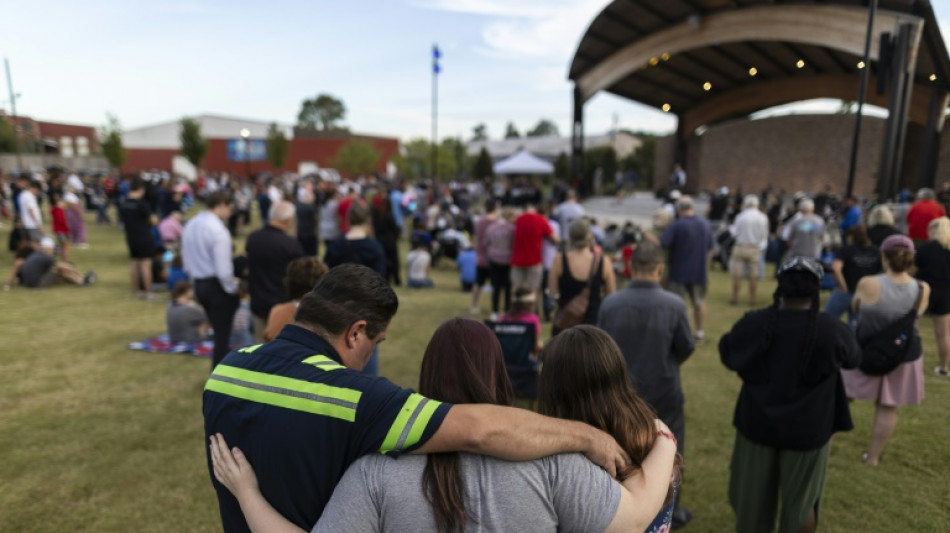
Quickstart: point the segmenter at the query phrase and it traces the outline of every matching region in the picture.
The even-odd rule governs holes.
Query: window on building
[[[73,138],[66,136],[62,136],[60,139],[59,148],[59,152],[61,156],[66,157],[74,157]]]
[[[84,136],[80,136],[75,138],[76,144],[76,151],[78,156],[83,157],[89,155],[89,139]]]

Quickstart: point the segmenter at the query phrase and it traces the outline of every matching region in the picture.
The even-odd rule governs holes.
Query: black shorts
[[[942,282],[935,282],[930,284],[931,290],[927,312],[932,315],[943,315],[950,314],[950,283]]]
[[[141,240],[128,240],[127,242],[131,259],[140,260],[151,259],[154,254],[154,246],[151,241]]]
[[[488,267],[477,266],[476,275],[476,286],[482,287],[490,278],[490,272]]]

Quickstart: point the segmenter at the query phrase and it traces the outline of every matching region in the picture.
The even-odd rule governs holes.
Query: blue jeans
[[[853,329],[855,325],[855,318],[851,309],[851,303],[854,295],[835,288],[832,292],[826,304],[825,311],[828,314],[839,319],[846,310],[848,314],[848,323]]]

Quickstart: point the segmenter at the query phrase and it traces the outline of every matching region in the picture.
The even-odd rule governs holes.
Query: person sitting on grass
[[[415,239],[413,242],[413,248],[407,255],[408,288],[430,288],[434,287],[433,281],[429,278],[429,274],[431,263],[431,257],[428,244],[423,239]]]
[[[532,351],[536,354],[540,352],[543,345],[541,338],[541,328],[540,319],[535,312],[535,307],[536,299],[535,292],[523,287],[519,287],[515,292],[510,310],[500,317],[499,322],[517,322],[528,323],[533,325],[536,337],[536,348]]]
[[[9,290],[12,286],[14,280],[18,279],[21,286],[31,288],[44,288],[60,283],[65,283],[82,286],[88,286],[96,281],[96,272],[90,269],[84,277],[71,263],[55,260],[55,243],[51,237],[43,237],[38,248],[26,255],[27,251],[32,248],[29,244],[18,253],[18,259],[15,263],[13,272],[4,286],[4,290]],[[26,256],[21,260],[20,255]]]
[[[166,310],[166,325],[170,343],[185,343],[194,344],[204,340],[208,333],[209,325],[208,319],[203,309],[193,299],[193,288],[189,282],[183,280],[177,282],[174,286],[171,293],[172,299]]]
[[[368,455],[356,461],[345,473],[313,531],[428,531],[451,532],[462,530],[505,531],[644,531],[651,523],[668,499],[675,470],[676,448],[668,430],[636,396],[625,375],[623,359],[609,338],[592,327],[565,332],[552,345],[553,371],[543,385],[549,391],[540,410],[614,430],[635,463],[621,475],[621,483],[579,454],[562,454],[524,462],[508,462],[486,456],[463,453],[405,456],[396,461],[381,455]],[[425,352],[420,373],[420,392],[434,399],[455,404],[488,403],[511,406],[514,398],[499,342],[490,329],[478,321],[456,318],[444,322],[435,332]],[[221,434],[212,435],[210,447],[214,476],[237,497],[252,532],[303,532],[271,507],[259,490],[253,469],[239,448],[229,449]]]
[[[302,257],[292,260],[287,268],[286,276],[283,281],[285,290],[291,301],[275,305],[271,308],[263,335],[264,342],[268,342],[274,339],[287,324],[293,323],[296,311],[302,297],[315,286],[320,277],[328,271],[327,265],[315,257]]]
[[[468,293],[472,291],[477,281],[477,255],[474,247],[471,246],[461,251],[456,259],[456,263],[459,269],[460,282],[462,291]]]

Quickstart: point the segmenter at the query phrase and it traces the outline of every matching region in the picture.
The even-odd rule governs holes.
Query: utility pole
[[[20,152],[19,135],[16,107],[16,101],[17,95],[13,89],[12,78],[10,72],[9,62],[6,57],[4,60],[6,76],[7,78],[10,103],[11,107],[11,115],[13,123],[14,137],[14,145],[18,170],[22,170],[22,164]]]
[[[870,0],[869,5],[869,11],[864,54],[862,61],[863,66],[860,78],[858,100],[857,114],[855,118],[855,129],[852,142],[848,179],[846,189],[846,196],[852,196],[855,178],[858,151],[860,138],[864,104],[866,99],[867,85],[871,68],[869,56],[876,10],[877,6],[878,0]],[[883,71],[879,67],[879,75]]]
[[[438,175],[437,167],[438,163],[438,153],[439,149],[437,131],[438,133],[438,76],[441,70],[440,65],[441,52],[436,42],[432,49],[432,133],[431,176],[434,180]]]

